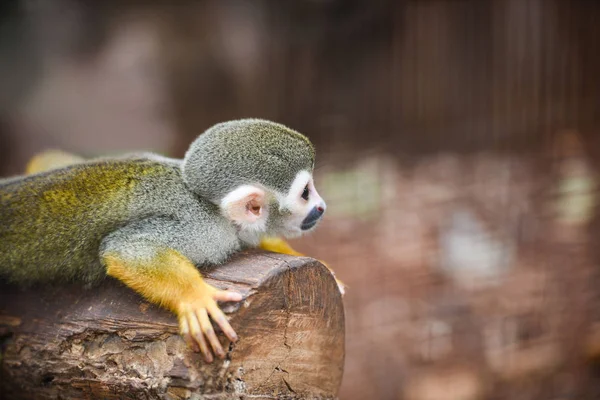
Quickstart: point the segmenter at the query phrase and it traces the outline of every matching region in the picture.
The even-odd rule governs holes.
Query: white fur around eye
[[[293,213],[297,213],[301,212],[305,209],[306,201],[301,198],[301,195],[307,185],[311,186],[312,176],[309,171],[304,170],[299,172],[298,172],[285,198],[280,199],[280,206],[291,211]],[[309,196],[309,202],[310,200],[310,194]]]

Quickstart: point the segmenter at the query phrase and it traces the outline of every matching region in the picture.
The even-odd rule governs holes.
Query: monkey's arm
[[[296,256],[305,256],[305,255],[293,249],[284,239],[277,237],[265,237],[260,241],[259,247],[264,250],[273,252],[278,253]],[[328,268],[336,280],[339,289],[342,295],[344,295],[346,286],[342,281],[338,280],[334,272],[324,261],[319,261]]]
[[[197,351],[198,347],[208,363],[213,360],[209,345],[217,356],[223,358],[225,354],[209,319],[209,314],[231,341],[237,341],[237,336],[215,301],[239,301],[243,299],[239,293],[220,290],[206,283],[192,261],[174,246],[170,241],[180,241],[182,236],[174,238],[168,234],[174,230],[183,231],[175,221],[159,221],[145,223],[152,231],[146,230],[143,224],[126,227],[109,235],[102,243],[100,257],[106,268],[108,275],[118,279],[150,301],[174,312],[179,320],[180,332],[190,347]],[[162,232],[162,236],[156,236],[155,232]]]
[[[277,253],[286,254],[296,256],[304,256],[304,254],[298,252],[291,247],[288,242],[278,237],[266,237],[262,239],[259,245],[261,249]]]

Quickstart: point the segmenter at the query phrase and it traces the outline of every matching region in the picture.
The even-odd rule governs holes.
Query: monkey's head
[[[183,163],[183,176],[187,186],[195,193],[219,206],[223,215],[239,227],[242,239],[249,242],[257,242],[263,234],[278,235],[290,238],[311,230],[317,225],[326,209],[326,204],[316,190],[312,176],[315,158],[314,146],[306,137],[280,124],[269,121],[256,119],[244,119],[217,124],[198,137],[187,152]]]

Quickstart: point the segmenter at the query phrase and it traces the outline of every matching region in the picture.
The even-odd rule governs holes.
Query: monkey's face
[[[304,170],[297,174],[287,193],[274,192],[262,186],[254,185],[242,185],[231,191],[220,201],[221,213],[229,220],[238,227],[238,236],[245,242],[256,245],[262,236],[267,233],[290,238],[299,236],[315,228],[325,212],[326,204],[316,191],[311,172]]]
[[[288,237],[296,237],[315,228],[322,217],[326,209],[326,203],[319,195],[314,184],[313,178],[311,173],[305,170],[299,172],[296,176],[288,192],[282,196],[279,196],[279,219],[278,234]]]

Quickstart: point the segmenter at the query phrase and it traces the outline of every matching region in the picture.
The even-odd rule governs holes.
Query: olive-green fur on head
[[[313,172],[315,153],[312,143],[303,135],[281,124],[261,119],[244,119],[217,124],[198,137],[193,143],[186,154],[183,165],[183,177],[187,186],[194,192],[218,203],[226,194],[240,185],[249,184],[259,184],[282,193],[286,193],[298,172],[302,170]]]

